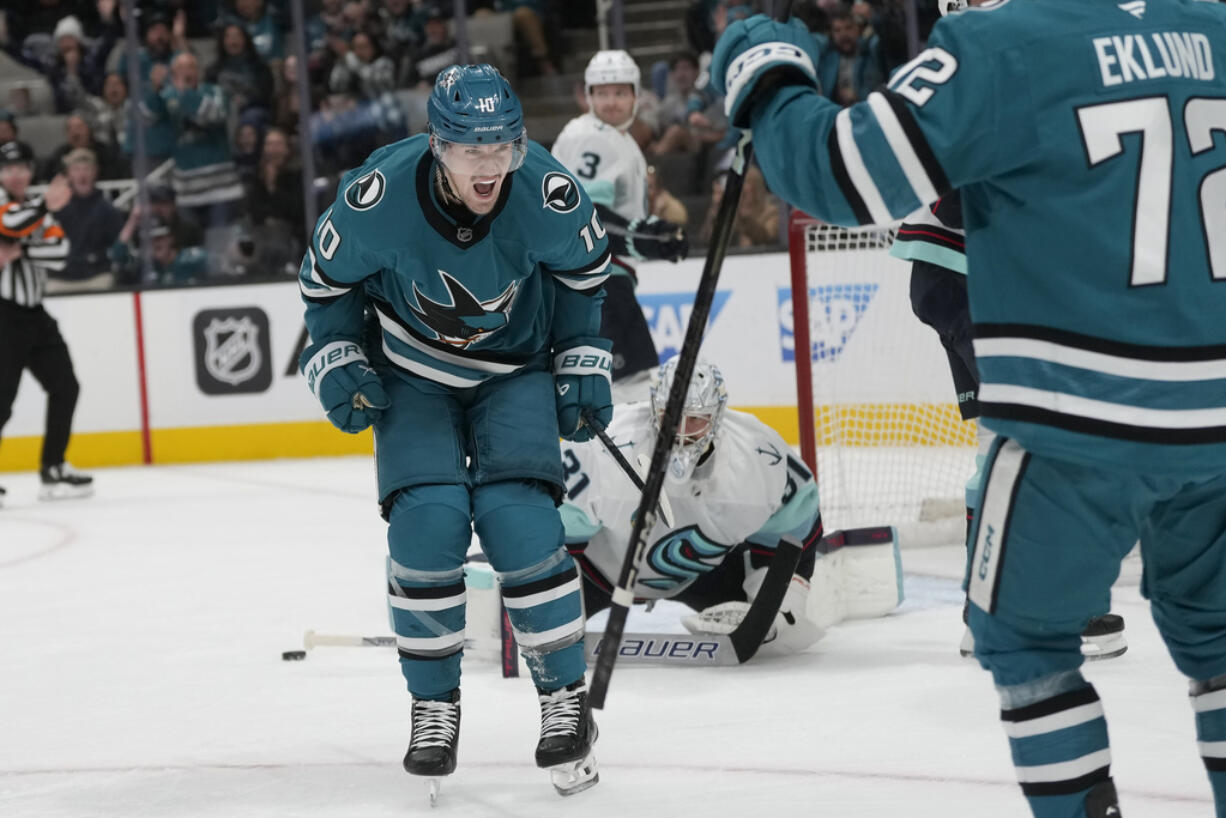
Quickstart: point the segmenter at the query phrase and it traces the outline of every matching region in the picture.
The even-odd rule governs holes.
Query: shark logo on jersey
[[[675,589],[692,581],[702,574],[710,572],[723,558],[730,548],[713,542],[700,532],[696,526],[692,525],[672,532],[652,545],[645,556],[645,564],[661,576],[638,579],[643,585],[665,591]]]
[[[558,172],[550,172],[545,175],[542,181],[543,208],[547,208],[562,214],[571,212],[579,206],[580,198],[577,185],[568,175]]]
[[[451,304],[445,304],[433,301],[423,295],[414,282],[413,293],[420,307],[409,306],[415,316],[427,327],[435,332],[438,340],[453,346],[465,348],[504,328],[508,322],[508,317],[518,289],[518,281],[513,282],[500,294],[491,300],[481,301],[459,281],[444,271],[438,270],[450,296]]]
[[[386,190],[386,179],[380,171],[377,169],[353,181],[346,189],[344,196],[346,203],[353,209],[359,211],[369,210],[380,202]]]
[[[837,362],[880,286],[874,283],[852,283],[817,286],[809,290],[809,322],[813,361],[833,363]],[[781,356],[784,362],[793,362],[795,358],[794,322],[790,287],[777,288],[777,300],[779,311]]]

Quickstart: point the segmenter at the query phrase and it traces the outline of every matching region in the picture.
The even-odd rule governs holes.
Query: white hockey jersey
[[[695,471],[691,480],[681,484],[666,479],[664,487],[674,517],[671,529],[657,516],[633,592],[643,599],[671,597],[722,562],[729,551],[744,541],[772,550],[782,535],[791,534],[808,546],[818,533],[819,504],[817,487],[812,475],[777,433],[749,414],[726,410],[710,456]],[[640,492],[597,439],[586,443],[565,443],[562,449],[567,495],[562,511],[568,544],[588,542],[585,553],[591,564],[612,582],[617,579],[631,533],[632,521],[640,500]],[[618,405],[608,433],[632,465],[640,454],[650,459],[655,438],[649,403]]]
[[[557,137],[552,148],[553,156],[576,176],[594,203],[608,207],[627,220],[643,219],[648,215],[646,192],[647,166],[645,158],[633,137],[611,125],[603,122],[590,112],[571,120]]]

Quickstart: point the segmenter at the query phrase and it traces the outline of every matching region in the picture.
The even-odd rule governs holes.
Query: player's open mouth
[[[495,179],[490,181],[473,181],[473,187],[478,196],[482,198],[487,198],[492,196],[496,183]]]

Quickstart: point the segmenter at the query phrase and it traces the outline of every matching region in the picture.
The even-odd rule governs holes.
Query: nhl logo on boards
[[[568,213],[576,209],[580,200],[577,184],[568,175],[558,172],[550,172],[544,176],[542,183],[543,207],[550,209],[558,213]]]
[[[193,333],[197,385],[204,394],[213,395],[246,394],[264,392],[271,386],[272,378],[268,319],[263,310],[255,307],[203,310],[193,318]]]
[[[353,210],[362,211],[372,208],[380,202],[386,190],[386,180],[382,173],[377,169],[353,181],[346,189],[344,196],[346,202]]]

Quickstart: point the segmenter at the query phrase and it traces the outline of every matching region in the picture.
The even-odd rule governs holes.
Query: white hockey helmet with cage
[[[589,109],[593,109],[591,90],[594,85],[628,84],[632,86],[634,97],[634,102],[629,119],[616,127],[624,128],[629,126],[637,112],[641,77],[640,69],[632,57],[625,50],[603,50],[597,52],[588,63],[584,72],[584,90]]]
[[[668,478],[681,483],[690,478],[699,461],[715,441],[727,403],[727,392],[722,372],[713,364],[699,359],[696,365],[685,396],[682,413],[667,470]],[[675,377],[679,358],[675,356],[658,368],[653,375],[651,385],[651,400],[653,427],[658,434]]]

